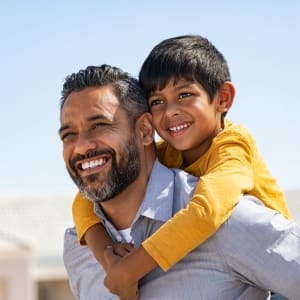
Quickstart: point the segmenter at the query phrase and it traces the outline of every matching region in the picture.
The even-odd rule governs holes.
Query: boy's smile
[[[182,78],[176,81],[170,80],[164,88],[156,91],[150,95],[148,102],[153,116],[153,123],[159,135],[171,145],[178,150],[183,152],[183,155],[187,163],[191,163],[207,151],[214,137],[220,132],[221,124],[221,112],[219,109],[218,92],[212,102],[208,94],[198,82],[194,81],[188,81]]]
[[[188,123],[186,123],[178,125],[174,125],[174,126],[169,128],[170,134],[174,136],[176,135],[183,134],[187,129],[188,128],[192,125],[191,124],[189,121]]]

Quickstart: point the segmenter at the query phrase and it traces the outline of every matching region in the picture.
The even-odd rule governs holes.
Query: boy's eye
[[[179,96],[179,99],[181,99],[191,96],[191,93],[185,92],[183,94],[182,92]]]
[[[163,104],[163,100],[157,99],[153,99],[155,100],[150,100],[149,103],[150,107],[161,104]]]

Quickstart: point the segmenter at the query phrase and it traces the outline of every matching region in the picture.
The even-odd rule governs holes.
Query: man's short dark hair
[[[131,76],[129,73],[125,72],[118,68],[105,64],[98,66],[89,66],[85,69],[83,69],[66,77],[61,94],[61,99],[60,110],[62,110],[67,97],[73,92],[78,92],[90,87],[111,86],[120,103],[120,107],[127,113],[128,119],[131,123],[131,125],[134,125],[136,120],[145,112],[149,112],[149,109],[144,91],[140,87],[138,80]]]

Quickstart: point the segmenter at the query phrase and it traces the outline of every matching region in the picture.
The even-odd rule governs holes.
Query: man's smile
[[[92,171],[93,174],[95,171],[98,171],[106,165],[110,159],[110,156],[107,155],[99,157],[86,159],[85,160],[77,162],[76,165],[76,169],[82,174],[87,175],[87,172],[89,175]]]

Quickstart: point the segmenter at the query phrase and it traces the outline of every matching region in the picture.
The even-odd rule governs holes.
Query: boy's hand
[[[113,244],[113,253],[119,256],[123,257],[127,255],[129,253],[134,249],[132,244],[128,243],[115,243],[117,244]]]
[[[128,270],[123,270],[121,262],[122,262],[122,257],[114,253],[114,247],[109,247],[105,250],[104,255],[108,267],[107,270],[107,274],[104,280],[104,284],[108,289],[111,293],[116,295],[122,300],[137,300],[139,295],[138,294],[138,282],[130,282],[128,276]],[[128,251],[132,246],[128,248],[126,247],[118,247],[117,252],[127,255],[130,251]]]

